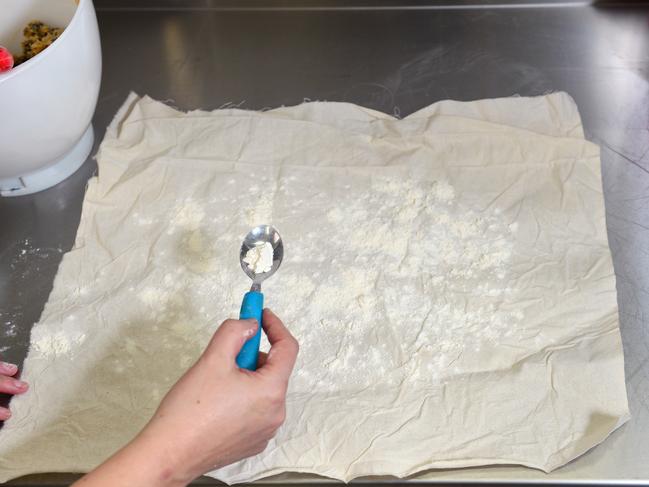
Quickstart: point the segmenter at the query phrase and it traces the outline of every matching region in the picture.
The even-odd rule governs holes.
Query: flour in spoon
[[[273,256],[274,254],[272,244],[268,242],[265,242],[261,245],[257,245],[251,248],[247,251],[243,261],[254,274],[259,274],[268,272],[271,270],[273,263]]]

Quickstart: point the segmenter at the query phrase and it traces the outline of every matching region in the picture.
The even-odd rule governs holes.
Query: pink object
[[[10,51],[4,47],[0,46],[0,73],[7,71],[13,68],[14,64],[14,59]]]

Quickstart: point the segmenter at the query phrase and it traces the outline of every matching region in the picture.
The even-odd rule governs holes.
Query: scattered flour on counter
[[[11,337],[15,337],[17,334],[17,327],[15,322],[11,321],[5,321],[4,323],[2,336],[7,337],[7,338]]]
[[[265,242],[261,245],[257,245],[249,249],[244,257],[243,261],[254,274],[259,274],[268,272],[272,269],[274,252],[271,243]]]

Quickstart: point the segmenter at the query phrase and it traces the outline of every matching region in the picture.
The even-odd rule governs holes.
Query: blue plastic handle
[[[259,328],[254,336],[247,340],[236,358],[236,362],[239,367],[253,371],[257,369],[257,364],[261,333],[262,318],[264,297],[262,293],[257,291],[251,291],[246,293],[243,299],[240,312],[240,319],[244,319],[255,318],[259,324]]]

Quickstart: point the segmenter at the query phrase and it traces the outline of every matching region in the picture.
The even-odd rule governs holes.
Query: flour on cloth
[[[235,315],[250,282],[238,265],[240,242],[251,226],[271,222],[282,233],[286,257],[277,275],[263,285],[267,303],[283,318],[302,346],[287,396],[287,421],[264,453],[209,474],[227,482],[243,482],[286,471],[309,472],[344,480],[370,475],[406,476],[427,469],[515,463],[550,472],[596,445],[628,419],[614,276],[606,233],[598,148],[584,139],[578,112],[570,97],[561,93],[541,97],[437,103],[401,120],[349,104],[312,103],[260,113],[235,109],[182,113],[149,98],[129,97],[109,128],[98,155],[99,177],[90,180],[74,249],[64,257],[40,322],[34,326],[23,378],[32,383],[31,392],[12,401],[14,414],[0,433],[0,481],[32,472],[88,471],[133,437],[150,417],[164,393],[201,352],[220,321]],[[263,272],[268,263],[261,254],[249,260]]]

